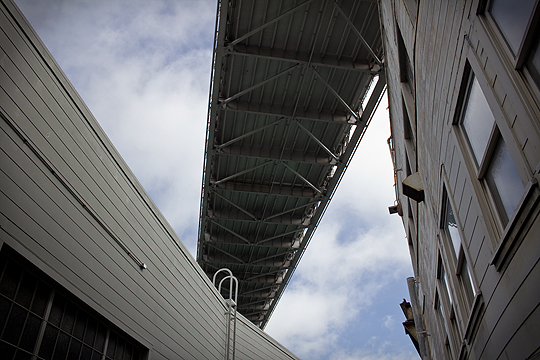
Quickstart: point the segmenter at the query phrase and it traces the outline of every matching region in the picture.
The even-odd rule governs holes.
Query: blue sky
[[[215,1],[59,1],[15,0],[130,167],[192,254],[196,249],[200,194],[216,5]],[[394,202],[393,172],[386,140],[390,135],[386,98],[382,103],[337,191],[294,276],[266,328],[267,332],[302,359],[358,360],[385,359],[419,359],[400,322],[405,320],[399,306],[403,298],[409,298],[405,279],[413,274],[400,216],[389,215],[387,207]]]

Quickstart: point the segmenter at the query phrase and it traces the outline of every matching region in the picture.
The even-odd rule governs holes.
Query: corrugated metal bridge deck
[[[211,278],[216,270],[227,266],[239,280],[238,311],[260,327],[264,328],[322,216],[356,148],[385,88],[378,8],[376,1],[275,1],[234,0],[219,2],[218,9],[207,132],[197,261]]]

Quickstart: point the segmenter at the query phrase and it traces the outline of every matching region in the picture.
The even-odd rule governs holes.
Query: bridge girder
[[[263,329],[288,283],[335,191],[372,117],[385,88],[385,77],[377,2],[350,0],[336,1],[308,0],[296,5],[294,1],[262,2],[253,0],[219,1],[208,118],[197,260],[210,277],[221,267],[228,267],[239,280],[238,311]]]

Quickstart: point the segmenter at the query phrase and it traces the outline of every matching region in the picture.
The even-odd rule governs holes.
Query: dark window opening
[[[410,87],[412,93],[414,93],[414,76],[410,59],[408,55],[406,47],[400,30],[396,24],[397,33],[398,49],[398,53],[400,74],[400,78],[401,82],[407,83]]]
[[[109,323],[100,315],[72,295],[8,246],[3,245],[0,255],[0,347],[3,359],[9,360],[38,358],[44,360],[69,359],[101,359],[120,360],[143,360],[147,351],[133,339]]]

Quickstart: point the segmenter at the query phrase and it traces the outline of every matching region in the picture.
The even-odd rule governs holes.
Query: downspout
[[[428,351],[426,333],[424,326],[423,318],[420,306],[417,295],[416,283],[414,277],[408,277],[407,281],[411,305],[413,312],[414,321],[415,327],[417,331],[419,350],[420,356],[422,360],[431,359]]]

